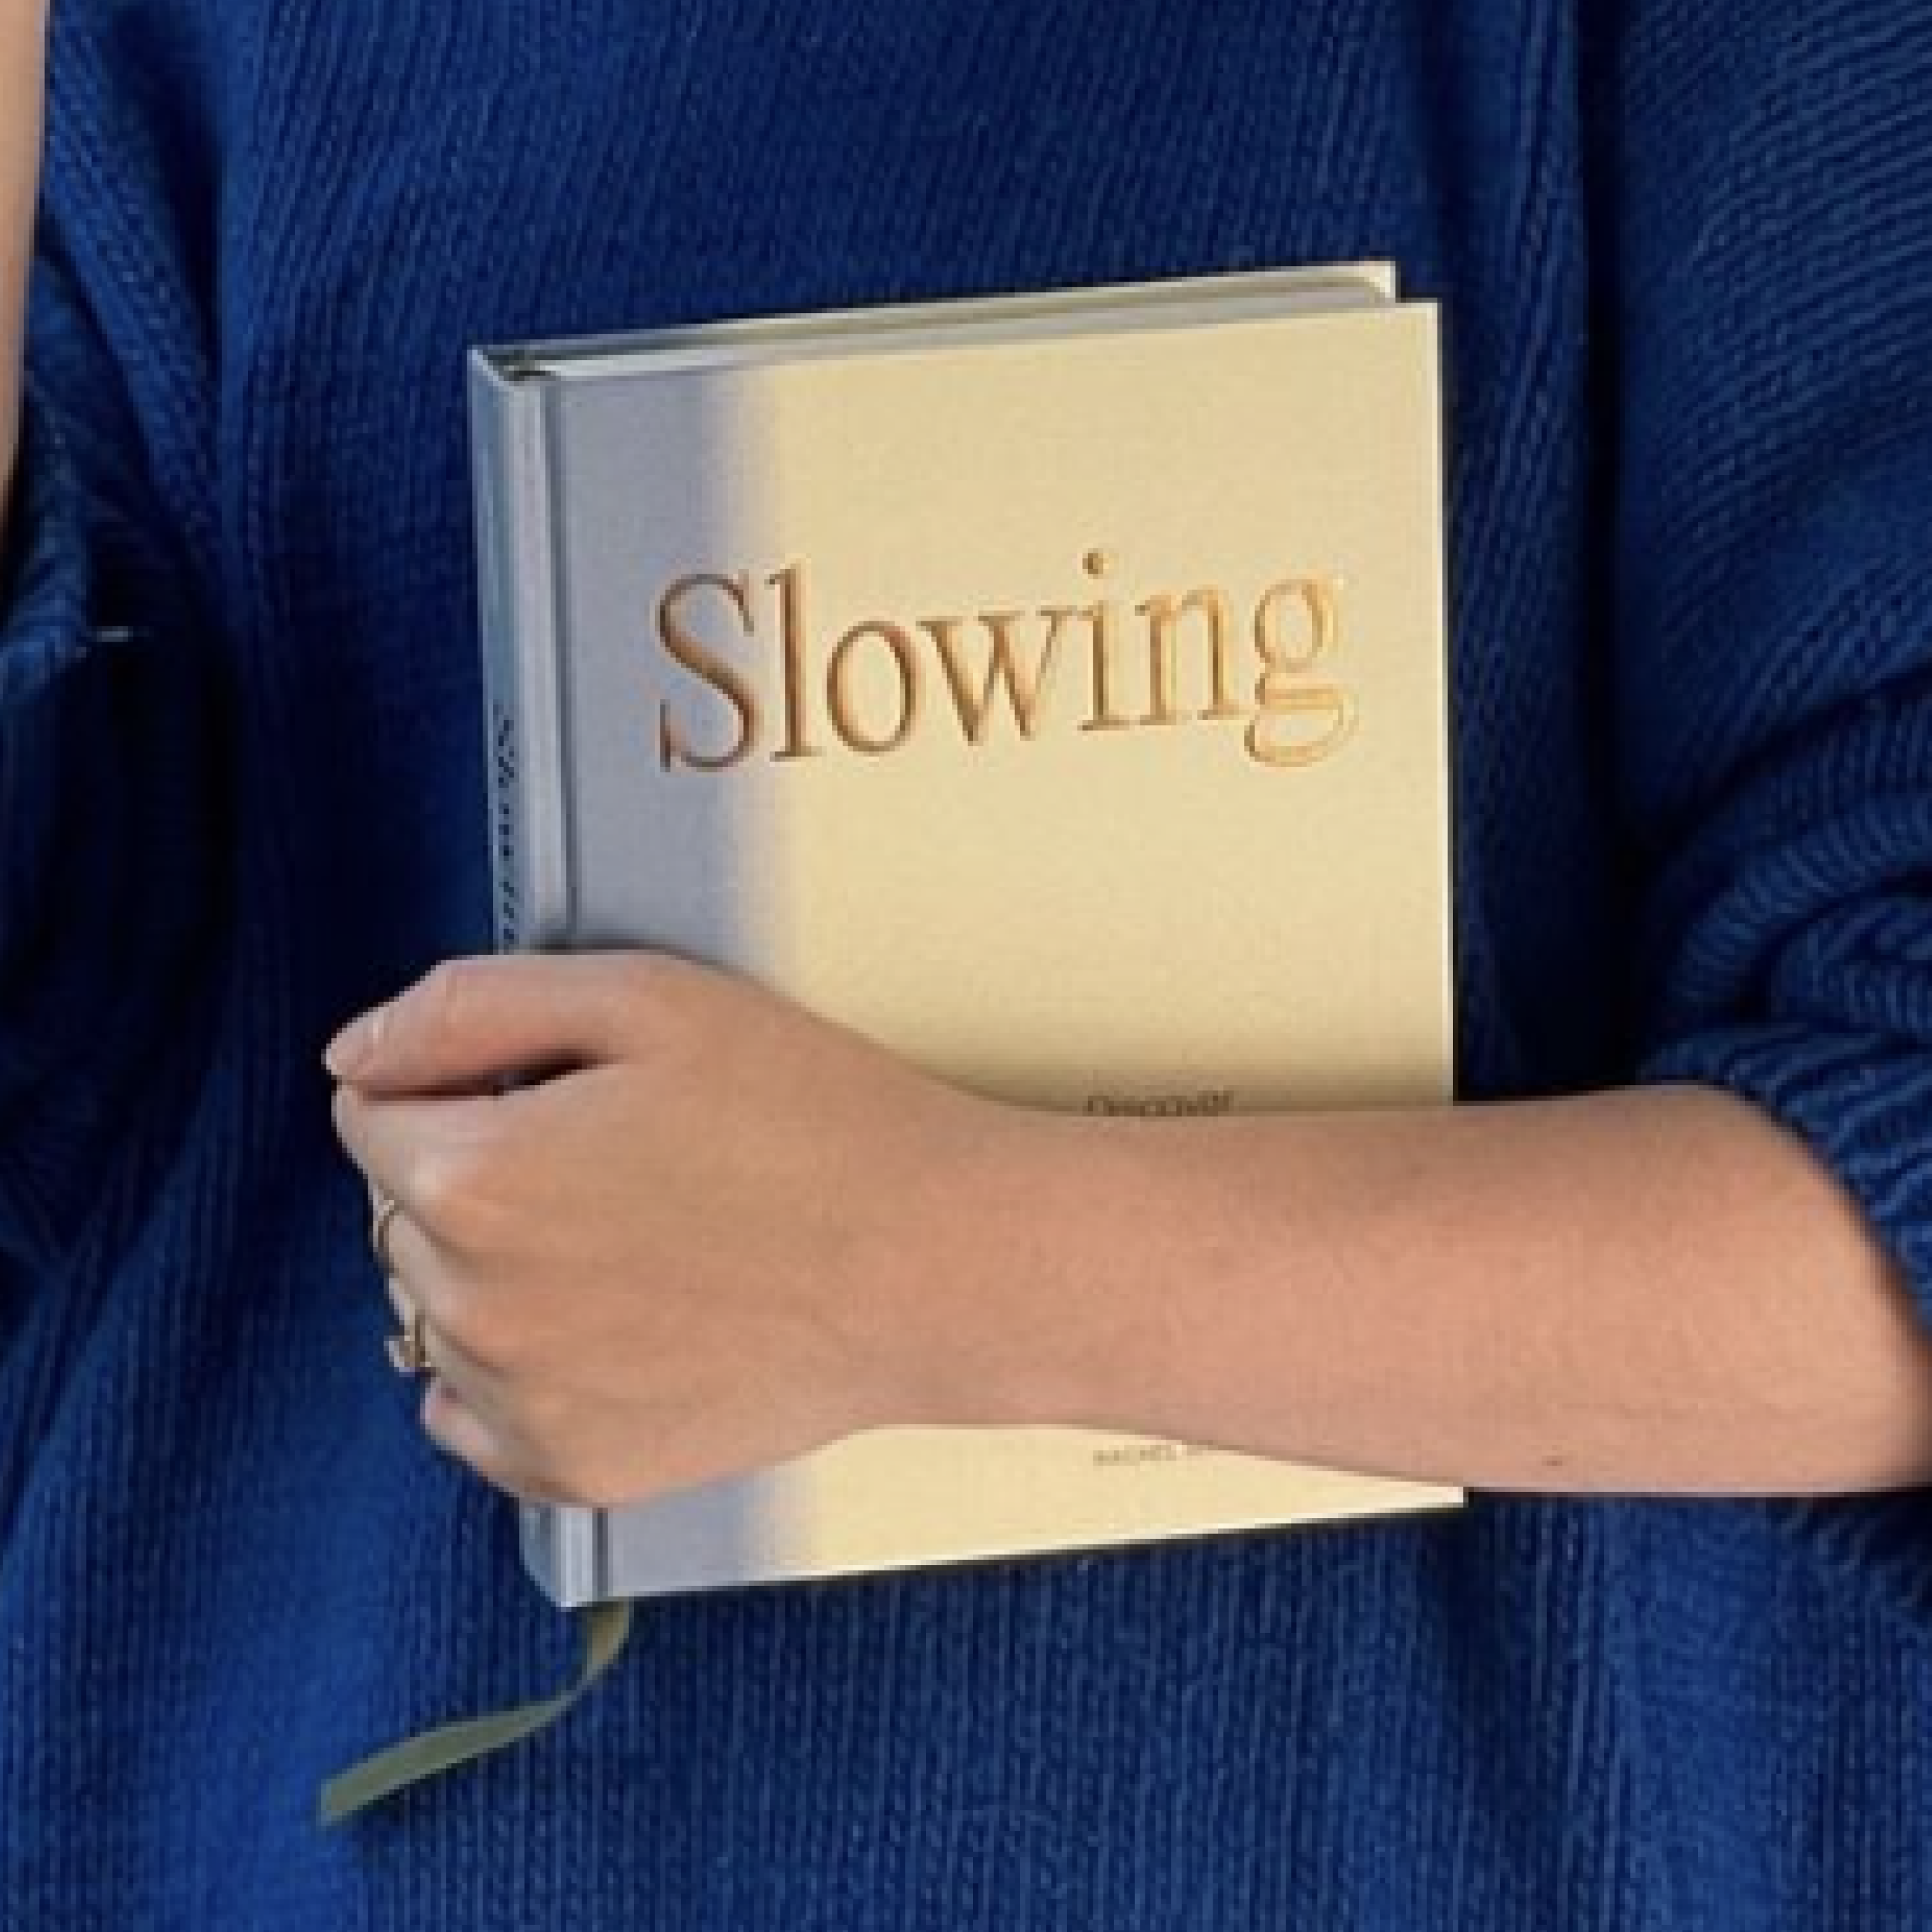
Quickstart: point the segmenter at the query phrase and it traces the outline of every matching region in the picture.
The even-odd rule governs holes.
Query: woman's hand
[[[44,101],[47,0],[0,0],[0,530],[3,530],[18,446],[23,354],[25,301],[38,187]]]
[[[400,1294],[424,1312],[433,1376],[423,1417],[434,1438],[500,1486],[532,1498],[605,1506],[748,1470],[872,1426],[953,1418],[961,1364],[984,1360],[960,1275],[944,1268],[956,1183],[1033,1116],[940,1084],[868,1042],[737,978],[662,954],[483,958],[449,964],[340,1035],[329,1050],[339,1135],[370,1182],[400,1202],[386,1241]],[[538,1072],[548,1077],[497,1096],[487,1090],[497,1076]]]

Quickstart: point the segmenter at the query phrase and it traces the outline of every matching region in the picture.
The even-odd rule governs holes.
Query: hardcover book
[[[662,948],[740,972],[967,1088],[1027,1106],[1148,1117],[1446,1101],[1451,1082],[1449,836],[1436,310],[1398,298],[1390,268],[1368,265],[725,324],[644,335],[476,349],[470,369],[498,942],[504,949]],[[1073,1550],[1454,1504],[1454,1489],[1069,1427],[874,1430],[754,1474],[614,1511],[521,1506],[525,1560],[559,1604]]]

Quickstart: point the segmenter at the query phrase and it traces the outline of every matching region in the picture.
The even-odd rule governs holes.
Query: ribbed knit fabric
[[[1932,6],[1925,0],[665,0],[266,6],[56,4],[53,98],[21,538],[0,664],[0,1916],[5,1932],[189,1928],[964,1932],[1856,1932],[1932,1924],[1932,1496],[1792,1503],[1478,1498],[1460,1515],[659,1604],[592,1700],[550,1734],[332,1834],[312,1822],[323,1777],[409,1730],[542,1693],[570,1674],[575,1635],[521,1577],[509,1504],[428,1446],[380,1347],[388,1322],[316,1056],[334,1024],[439,957],[485,946],[488,908],[461,367],[468,344],[758,311],[1376,256],[1447,305],[1462,1093],[1486,1098],[1670,1077],[1730,1084],[1808,1136],[1871,1217],[1932,1318]]]

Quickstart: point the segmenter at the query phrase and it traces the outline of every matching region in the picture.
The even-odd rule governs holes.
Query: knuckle
[[[488,1244],[494,1234],[510,1218],[506,1196],[512,1168],[485,1144],[473,1142],[439,1145],[418,1155],[409,1180],[409,1198],[419,1219],[440,1241],[460,1251]]]
[[[587,1454],[582,1444],[566,1436],[535,1430],[519,1436],[524,1448],[524,1464],[536,1480],[540,1481],[551,1498],[566,1507],[600,1508],[615,1506],[620,1499],[598,1466],[598,1460]]]
[[[422,983],[417,1023],[429,1042],[453,1037],[459,1033],[474,995],[474,968],[472,962],[454,959],[442,961],[432,968]]]
[[[487,1444],[469,1411],[438,1377],[431,1377],[421,1405],[420,1418],[424,1431],[447,1450],[466,1461],[476,1462],[487,1455]]]
[[[532,1387],[520,1390],[518,1405],[517,1420],[519,1436],[539,1457],[566,1456],[572,1420],[572,1405],[564,1396],[548,1387]]]
[[[494,1375],[514,1374],[523,1366],[525,1352],[523,1329],[499,1298],[471,1292],[460,1292],[446,1296],[436,1324],[466,1358]]]
[[[440,1438],[452,1432],[460,1411],[459,1406],[440,1378],[432,1376],[425,1386],[421,1404],[421,1418],[424,1427]]]
[[[608,963],[608,978],[602,990],[613,1030],[651,1050],[662,1049],[677,1038],[694,981],[687,963],[674,956],[656,952],[640,952],[614,956]]]
[[[412,1210],[429,1232],[440,1237],[452,1217],[465,1185],[448,1157],[438,1154],[419,1156],[408,1178],[408,1196]]]
[[[674,996],[681,976],[679,970],[682,963],[674,956],[659,951],[640,950],[608,955],[605,963],[608,992],[614,997],[635,1002]]]

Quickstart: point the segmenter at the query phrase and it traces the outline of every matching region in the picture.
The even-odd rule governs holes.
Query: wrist
[[[915,1222],[899,1252],[908,1260],[896,1276],[894,1328],[908,1343],[899,1380],[910,1420],[953,1426],[1143,1426],[1154,1405],[1153,1365],[1160,1360],[1160,1306],[1137,1286],[1150,1258],[1136,1251],[1136,1226],[1160,1220],[1158,1163],[1148,1159],[1143,1124],[1106,1121],[975,1098],[949,1158],[935,1164],[906,1204]]]

